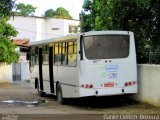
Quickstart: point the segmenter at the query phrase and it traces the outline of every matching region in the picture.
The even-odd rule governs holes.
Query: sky
[[[32,6],[37,7],[35,14],[35,16],[42,16],[46,10],[50,9],[51,7],[53,10],[57,10],[55,9],[59,7],[64,7],[65,9],[69,11],[70,15],[74,18],[72,19],[79,19],[79,14],[81,11],[82,10],[83,0],[16,0],[16,4],[21,3],[27,4],[31,4]]]

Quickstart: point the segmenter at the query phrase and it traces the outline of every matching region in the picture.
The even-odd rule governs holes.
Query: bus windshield
[[[85,54],[87,59],[109,59],[124,58],[128,57],[129,53],[129,35],[96,35],[92,36],[84,36],[84,44]]]

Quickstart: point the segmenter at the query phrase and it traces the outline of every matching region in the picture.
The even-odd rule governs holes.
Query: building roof
[[[29,43],[28,45],[29,41],[28,39],[15,39],[13,40],[12,40],[14,45],[24,47],[29,47]]]
[[[55,18],[49,17],[37,16],[25,16],[19,15],[15,15],[11,17],[14,19],[14,17],[26,17],[35,18],[48,19],[59,19],[68,20],[79,21],[81,20],[73,19],[61,18]]]

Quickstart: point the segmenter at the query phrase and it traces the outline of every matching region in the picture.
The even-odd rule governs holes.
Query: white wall
[[[2,63],[4,64],[0,63],[0,82],[8,82],[12,83],[12,65],[8,65],[4,63]]]
[[[46,28],[48,35],[49,33],[48,38],[56,37],[60,37],[65,35],[64,32],[64,21],[66,20],[62,19],[58,19],[48,18],[46,20]],[[52,30],[54,29],[59,29],[57,30]]]
[[[65,20],[64,23],[64,34],[66,35],[70,34],[69,31],[69,25],[78,26],[80,25],[80,21],[74,20]]]
[[[29,63],[27,62],[21,62],[21,81],[26,80],[30,80],[30,74],[29,67]]]
[[[8,22],[13,26],[14,26],[14,27],[18,32],[17,36],[15,37],[19,39],[25,39],[23,38],[28,39],[30,40],[33,41],[36,39],[36,30],[35,32],[36,26],[36,18],[34,17],[28,17],[18,16],[14,16],[13,18],[12,16]]]
[[[19,33],[18,34],[16,38],[23,39],[29,39],[31,42],[36,41],[48,39],[58,37],[64,36],[69,34],[69,25],[79,26],[79,22],[78,20],[74,20],[60,19],[52,18],[34,17],[30,17],[18,16],[13,17],[10,18],[9,23],[13,25]],[[54,29],[57,28],[58,30]]]
[[[46,27],[46,23],[44,19],[42,18],[36,18],[36,30],[35,28],[36,34],[36,40],[35,38],[36,42],[38,40],[42,40],[48,38],[46,37],[47,33],[45,25]]]
[[[160,65],[151,65],[145,64],[142,64],[138,65],[138,82],[139,88],[138,92],[140,92],[135,96],[135,100],[136,98],[137,100],[151,104],[155,106],[160,106]]]

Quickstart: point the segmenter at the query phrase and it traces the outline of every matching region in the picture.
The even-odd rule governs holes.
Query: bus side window
[[[60,46],[61,48],[61,45],[57,43],[54,45],[54,58],[55,62],[54,60],[55,65],[60,65],[61,61],[61,54],[59,54],[60,49],[61,50]]]
[[[68,51],[68,66],[76,66],[77,64],[76,60],[77,62],[77,51],[76,53],[77,49],[77,43],[75,42],[69,42]]]
[[[62,60],[62,65],[66,66],[68,62],[67,61],[67,49],[68,43],[62,43],[62,55],[61,62]]]
[[[32,46],[30,54],[29,57],[30,55],[29,62],[30,67],[34,67],[35,63],[35,48],[33,47]]]
[[[39,65],[38,54],[35,54],[35,62],[36,66],[38,63]]]
[[[38,47],[36,47],[35,50],[35,64],[39,64],[38,51]]]
[[[30,59],[30,65],[32,68],[35,64],[35,55],[33,54],[31,54]]]
[[[49,49],[48,45],[46,45],[42,47],[43,60],[43,64],[48,64],[49,62],[49,57],[48,52],[49,54]]]

